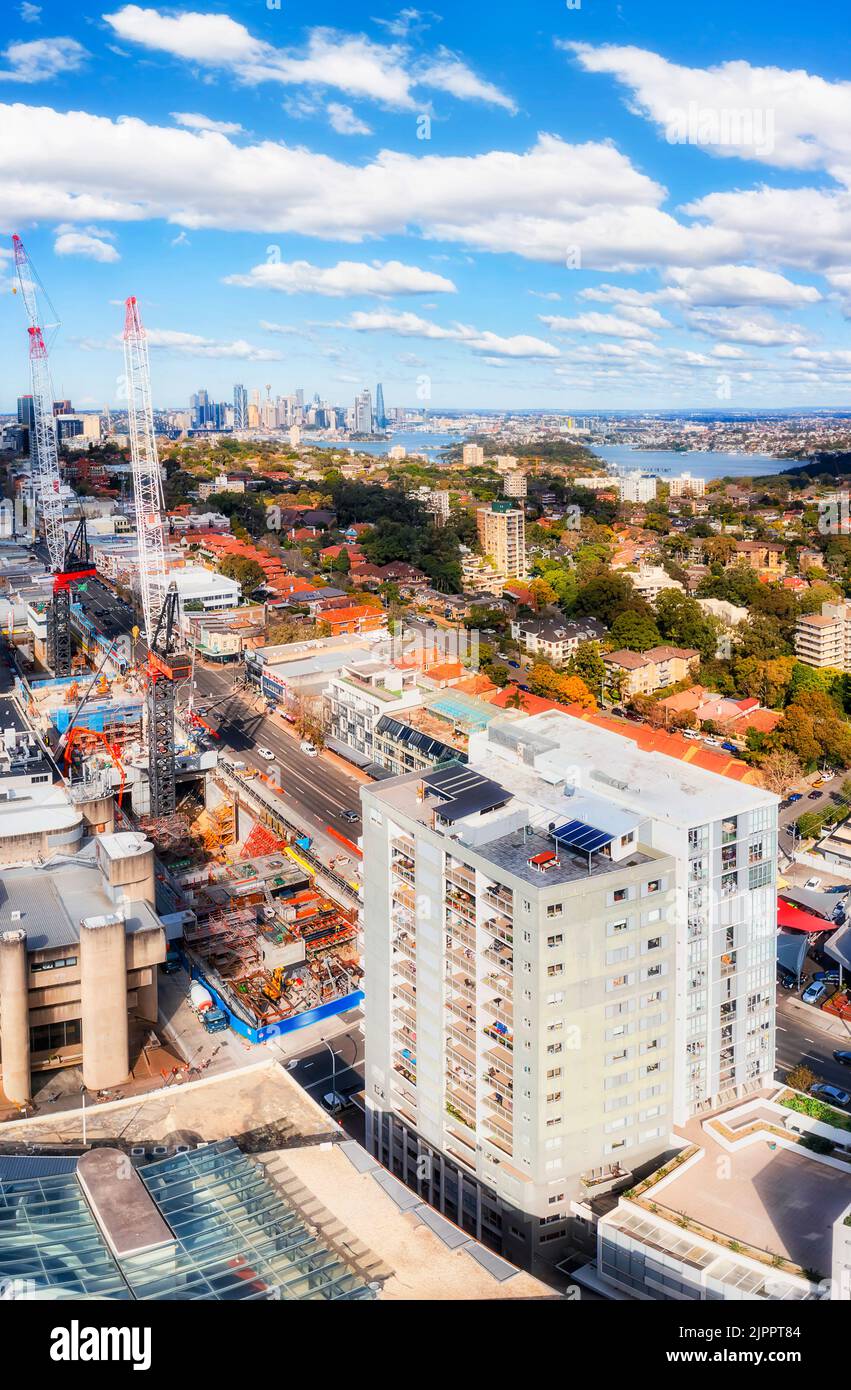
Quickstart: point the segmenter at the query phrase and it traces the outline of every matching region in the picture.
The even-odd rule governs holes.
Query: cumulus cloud
[[[109,233],[96,228],[78,229],[67,226],[59,226],[54,244],[54,253],[60,256],[78,256],[104,263],[117,262],[120,258],[118,251],[111,242]]]
[[[460,324],[444,327],[411,312],[393,311],[359,311],[352,314],[341,326],[361,332],[389,331],[401,337],[415,337],[433,340],[461,342],[476,352],[492,356],[523,358],[548,358],[560,356],[558,348],[542,339],[525,335],[506,337]]]
[[[780,274],[756,267],[743,265],[722,265],[698,269],[690,268],[672,268],[665,277],[674,288],[674,297],[692,305],[727,307],[754,305],[790,307],[814,303],[823,297],[816,287],[795,283]]]
[[[3,207],[9,219],[122,220],[163,217],[180,227],[292,233],[351,242],[414,230],[426,237],[562,265],[571,247],[579,246],[585,269],[633,269],[649,265],[696,265],[734,259],[741,247],[741,236],[681,223],[660,207],[666,193],[609,143],[570,144],[545,134],[526,152],[494,150],[471,156],[383,152],[366,164],[350,163],[272,141],[239,146],[222,134],[153,126],[132,116],[116,121],[82,112],[66,113],[22,105],[0,106],[0,176],[3,180]]]
[[[172,330],[147,328],[146,332],[150,347],[163,349],[182,356],[202,358],[224,358],[251,361],[279,361],[282,355],[275,350],[261,348],[242,340],[229,341],[214,339],[191,333]]]
[[[9,66],[0,70],[0,81],[14,82],[26,84],[47,81],[60,74],[72,73],[80,69],[89,55],[84,47],[73,38],[62,37],[12,43],[2,53]]]
[[[363,35],[346,34],[323,26],[311,29],[302,48],[282,49],[254,37],[246,27],[227,16],[194,12],[173,15],[131,4],[103,17],[120,39],[203,66],[229,70],[240,82],[252,85],[268,82],[331,88],[396,109],[415,110],[414,86],[443,90],[463,100],[476,100],[514,110],[514,103],[492,84],[478,78],[459,58],[442,49],[435,58],[415,66],[404,43],[379,44]]]
[[[796,325],[782,323],[768,313],[749,315],[744,311],[725,312],[713,310],[689,310],[686,316],[689,326],[704,335],[760,347],[801,344],[807,339],[805,333]]]
[[[827,81],[802,69],[788,70],[773,66],[760,67],[743,60],[728,61],[709,68],[693,68],[671,62],[656,53],[631,46],[561,43],[588,72],[611,74],[629,90],[631,108],[650,118],[669,139],[682,116],[695,115],[687,138],[717,155],[753,159],[784,169],[827,169],[847,184],[851,172],[851,81]]]
[[[239,123],[215,120],[198,113],[172,112],[171,116],[179,125],[193,130],[206,131],[227,135],[243,133],[243,128]]]
[[[538,317],[553,331],[563,333],[571,333],[575,332],[626,338],[647,338],[651,336],[647,327],[640,323],[612,314],[605,314],[597,312],[589,312],[573,317],[542,315]]]
[[[333,297],[356,295],[387,296],[399,294],[454,293],[456,288],[452,281],[435,273],[396,261],[367,263],[342,261],[331,267],[320,267],[305,261],[290,262],[272,262],[257,264],[248,274],[235,274],[225,277],[224,283],[241,286],[276,290],[287,294],[312,293]]]
[[[342,135],[367,135],[372,133],[372,128],[357,115],[350,106],[340,103],[330,102],[326,108],[329,121],[333,129]]]

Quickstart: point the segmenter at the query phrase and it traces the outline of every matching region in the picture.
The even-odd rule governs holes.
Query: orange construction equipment
[[[74,724],[67,738],[64,750],[64,760],[66,768],[70,766],[74,748],[77,743],[84,745],[88,742],[100,743],[109,754],[120,775],[120,782],[118,798],[118,806],[122,806],[123,795],[125,784],[125,772],[118,745],[111,742],[103,732]],[[90,746],[87,751],[92,751]]]

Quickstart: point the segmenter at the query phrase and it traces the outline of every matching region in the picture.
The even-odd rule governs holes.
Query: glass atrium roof
[[[117,1259],[111,1251],[74,1172],[0,1181],[0,1281],[21,1280],[27,1296],[54,1298],[221,1300],[344,1300],[372,1298],[375,1291],[330,1248],[265,1174],[261,1165],[245,1156],[230,1139],[145,1164],[136,1169],[172,1234],[154,1248]]]

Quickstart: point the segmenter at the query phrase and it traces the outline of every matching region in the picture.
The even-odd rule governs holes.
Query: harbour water
[[[670,450],[645,450],[620,445],[593,447],[592,452],[602,460],[619,469],[633,469],[657,475],[662,478],[687,472],[706,481],[727,477],[738,478],[763,476],[778,473],[794,466],[794,460],[773,458],[762,454],[736,454],[700,451],[686,452]]]

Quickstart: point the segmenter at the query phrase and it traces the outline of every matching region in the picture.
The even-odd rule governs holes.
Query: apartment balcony
[[[500,1124],[498,1116],[487,1115],[484,1120],[484,1125],[482,1137],[492,1144],[509,1157],[513,1157],[513,1132],[510,1126]]]
[[[475,970],[476,954],[472,948],[452,945],[448,945],[446,952],[446,963],[453,967],[469,973]]]
[[[477,1066],[475,1047],[459,1037],[449,1036],[446,1040],[446,1052],[448,1062],[454,1066],[461,1066],[466,1069],[471,1070]]]
[[[393,1038],[399,1044],[400,1048],[416,1047],[416,1030],[405,1024],[397,1025],[393,1028]]]
[[[513,926],[510,920],[502,916],[488,918],[484,924],[485,929],[493,938],[495,943],[513,946]]]
[[[475,1132],[454,1119],[450,1113],[445,1121],[445,1126],[448,1139],[446,1143],[446,1152],[455,1160],[460,1162],[467,1168],[475,1172],[476,1166],[476,1149]]]
[[[513,978],[513,947],[500,942],[493,947],[489,947],[481,953],[482,959],[497,967],[505,973],[507,977]]]
[[[399,952],[412,962],[416,962],[416,940],[411,933],[401,930],[392,938],[392,945],[395,950]]]
[[[501,1022],[485,1025],[483,1030],[484,1034],[506,1050],[508,1053],[513,1054],[514,1041],[513,1034],[507,1026]]]
[[[416,848],[414,840],[408,835],[402,834],[391,839],[391,852],[398,853],[406,857],[413,862],[415,858]]]
[[[401,880],[408,885],[415,886],[416,880],[415,868],[412,866],[403,865],[400,861],[393,861],[391,865],[392,872],[396,878]]]
[[[412,884],[402,881],[397,875],[392,888],[392,899],[395,910],[401,909],[414,915],[416,906],[416,895]]]
[[[392,967],[395,974],[411,984],[416,986],[416,968],[408,959],[395,959],[392,963]]]
[[[509,890],[500,890],[487,888],[483,894],[483,901],[501,913],[509,917],[513,916],[513,896]]]
[[[464,897],[458,894],[451,894],[447,893],[445,897],[445,903],[447,911],[451,911],[471,926],[476,926],[476,910],[475,901],[469,901]]]
[[[476,1133],[475,1113],[471,1115],[468,1109],[466,1115],[458,1103],[447,1096],[445,1103],[445,1110],[458,1124],[464,1126],[472,1133]]]
[[[590,1198],[604,1196],[623,1184],[629,1185],[633,1175],[631,1170],[623,1169],[616,1162],[590,1171],[580,1176],[581,1185]]]
[[[513,977],[511,973],[507,972],[491,971],[484,978],[483,983],[486,988],[492,989],[497,992],[510,995],[513,989]]]
[[[416,1062],[414,1058],[407,1059],[397,1052],[393,1065],[393,1069],[407,1081],[411,1085],[415,1086],[417,1081],[416,1068]]]
[[[448,998],[445,1005],[446,1011],[451,1014],[453,1018],[459,1019],[472,1025],[475,1020],[475,1004],[452,998]]]
[[[474,1004],[476,1000],[476,982],[474,976],[463,970],[447,976],[447,985],[462,999]]]
[[[446,1091],[447,1103],[451,1103],[462,1115],[465,1123],[469,1124],[470,1128],[475,1129],[477,1116],[475,1090],[471,1096],[468,1090],[453,1079],[447,1078]]]
[[[457,868],[447,868],[445,872],[446,881],[470,896],[475,899],[475,876],[468,872]]]
[[[495,1087],[493,1090],[484,1093],[483,1098],[483,1103],[497,1113],[505,1116],[510,1120],[513,1116],[513,1102],[511,1098],[507,1097]]]
[[[476,948],[476,939],[474,930],[459,918],[454,921],[450,919],[450,915],[447,911],[446,929],[449,936],[447,947],[459,944],[474,952]]]
[[[507,1099],[511,1100],[513,1096],[512,1068],[505,1069],[496,1062],[492,1061],[483,1074],[483,1080],[490,1086],[497,1090]],[[493,1056],[489,1052],[488,1057]]]

